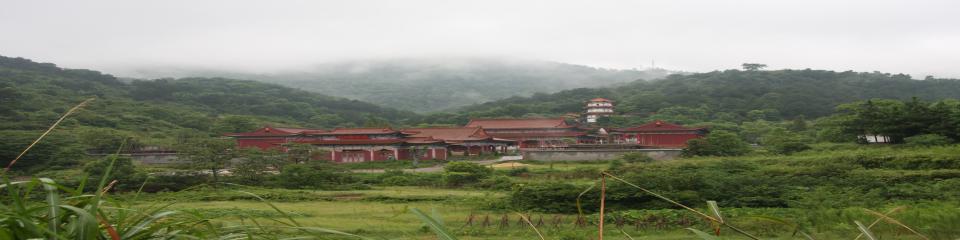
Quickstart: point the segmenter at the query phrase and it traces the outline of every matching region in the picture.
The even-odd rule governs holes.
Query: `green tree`
[[[372,115],[368,115],[363,125],[363,127],[370,128],[390,128],[391,126],[390,122],[388,120],[378,117]]]
[[[13,165],[12,170],[21,171],[29,173],[35,172],[46,169],[54,169],[75,167],[79,161],[87,157],[82,146],[67,132],[60,132],[54,131],[35,146]],[[0,131],[4,137],[4,141],[0,141],[0,167],[6,167],[10,161],[14,159],[42,133],[38,131],[8,131]]]
[[[214,124],[213,128],[213,132],[217,134],[231,133],[242,132],[247,132],[252,131],[258,128],[259,124],[252,118],[248,116],[234,115],[229,115],[221,118],[217,120]]]
[[[337,188],[354,181],[351,176],[344,170],[328,162],[317,161],[307,164],[293,164],[286,166],[282,172],[277,177],[280,185],[286,188],[299,189],[320,189]]]
[[[910,101],[906,102],[895,100],[871,100],[849,104],[845,104],[838,107],[839,114],[844,116],[845,121],[841,124],[844,131],[849,134],[861,136],[866,135],[875,135],[888,136],[893,143],[903,143],[908,137],[926,134],[937,134],[951,138],[958,134],[953,130],[956,122],[952,116],[954,110],[945,103],[931,104],[914,98]]]
[[[137,145],[129,135],[117,130],[105,128],[86,128],[79,131],[78,136],[80,142],[90,149],[100,153],[112,153],[118,150],[118,148],[123,144],[126,149],[135,148]]]
[[[270,170],[279,170],[284,161],[284,155],[277,150],[273,149],[265,150],[261,150],[257,148],[246,148],[240,150],[240,157],[237,162],[233,165],[233,171],[234,175],[246,182],[251,183],[260,183],[264,181]]]
[[[210,171],[214,186],[219,183],[219,175],[222,170],[226,168],[232,159],[236,158],[239,154],[234,140],[230,139],[206,138],[195,138],[188,140],[184,143],[177,146],[178,154],[178,159],[188,162],[196,169]]]
[[[313,126],[323,128],[331,128],[339,126],[347,121],[345,119],[336,114],[319,114],[311,117],[309,123]]]
[[[715,131],[710,133],[707,137],[699,139],[693,139],[688,142],[688,147],[684,149],[682,155],[690,157],[691,156],[737,156],[746,154],[750,152],[750,147],[735,134],[731,132],[721,131]]]
[[[22,96],[17,89],[12,86],[8,83],[0,82],[0,116],[8,116],[14,114],[18,104],[21,102]]]
[[[786,132],[786,129],[773,122],[762,120],[756,120],[758,121],[747,122],[743,122],[740,126],[740,133],[745,141],[749,143],[758,144],[764,144],[766,138]]]
[[[913,146],[923,147],[938,146],[948,145],[954,142],[949,138],[941,135],[933,134],[921,134],[923,135],[918,135],[905,138],[905,141],[908,145]]]
[[[757,71],[762,70],[762,69],[767,67],[767,65],[766,64],[752,63],[743,63],[742,66],[743,69],[747,71]]]
[[[650,117],[652,119],[658,119],[670,122],[685,124],[689,124],[707,121],[709,114],[709,109],[706,105],[702,105],[698,108],[694,108],[681,106],[673,106],[661,109],[655,114]]]
[[[930,110],[932,117],[931,122],[928,128],[928,133],[936,134],[950,138],[954,140],[960,140],[960,131],[957,131],[960,126],[960,118],[956,118],[957,114],[960,114],[960,104],[952,106],[946,101],[939,101],[931,106]]]
[[[117,157],[110,174],[110,177],[107,182],[109,183],[112,181],[116,180],[117,182],[113,189],[123,191],[127,191],[136,190],[146,178],[145,174],[138,171],[136,169],[131,158],[123,157]],[[114,157],[106,157],[88,163],[83,166],[83,171],[88,177],[88,182],[96,183],[101,179],[109,168],[110,164],[114,161]],[[93,184],[88,186],[93,187],[97,186]]]
[[[790,125],[788,126],[788,130],[795,132],[799,132],[806,131],[809,127],[807,122],[804,116],[803,115],[799,115],[791,121]]]
[[[794,133],[782,133],[769,137],[767,141],[764,143],[766,148],[772,152],[778,154],[789,155],[798,152],[808,150],[813,148],[807,144],[812,141],[798,134]]]
[[[838,114],[817,119],[814,122],[813,127],[816,131],[815,136],[818,141],[834,142],[835,143],[852,142],[856,141],[857,135],[844,130],[844,124],[849,121],[850,116]]]
[[[286,150],[287,156],[287,162],[284,164],[301,163],[305,163],[310,162],[315,159],[321,159],[329,156],[330,152],[319,149],[310,144],[302,143],[287,143],[282,146],[288,150]]]
[[[773,121],[780,121],[780,112],[775,109],[762,109],[760,110],[752,110],[747,113],[747,119],[754,121],[760,120]]]

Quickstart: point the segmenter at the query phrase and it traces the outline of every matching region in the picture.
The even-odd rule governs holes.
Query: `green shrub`
[[[457,187],[469,184],[478,182],[480,180],[479,176],[473,174],[461,172],[447,172],[443,174],[443,181],[446,186]]]
[[[775,153],[781,154],[788,155],[798,152],[805,151],[813,148],[807,144],[803,142],[795,141],[790,141],[788,142],[783,142],[775,144],[770,146],[770,150]]]
[[[482,179],[489,177],[493,172],[493,170],[475,163],[467,162],[451,162],[445,166],[445,172],[443,175],[443,182],[448,186],[461,186],[478,182]]]
[[[72,169],[77,167],[79,161],[87,157],[81,145],[76,142],[70,132],[60,132],[54,131],[43,141],[35,145],[28,154],[24,155],[10,170],[28,173],[38,172],[42,170],[61,169]],[[34,131],[24,131],[2,130],[0,135],[4,136],[4,140],[0,142],[0,165],[7,166],[11,160],[16,158],[24,148],[25,148],[41,133]]]
[[[506,173],[510,176],[521,176],[529,174],[529,169],[525,167],[520,167],[522,168],[515,168],[511,169]]]
[[[134,167],[132,159],[125,157],[118,157],[115,162],[108,182],[115,180],[118,182],[113,186],[112,190],[121,191],[136,191],[143,182],[146,177],[146,175],[137,171]],[[88,174],[88,182],[96,182],[101,179],[114,157],[105,157],[105,158],[87,163],[83,168],[84,173]],[[91,190],[97,186],[87,185]]]
[[[942,146],[951,144],[952,140],[949,138],[941,135],[935,134],[925,134],[909,137],[904,139],[907,144],[911,146],[921,147]]]
[[[683,151],[682,155],[687,157],[698,156],[738,156],[746,154],[750,152],[750,147],[735,134],[731,132],[721,131],[717,131],[710,133],[706,138],[688,140],[687,144],[688,146]]]
[[[391,186],[409,186],[413,185],[414,181],[412,177],[408,176],[391,176],[384,178],[381,183],[384,185]]]
[[[469,162],[451,162],[444,167],[445,172],[456,172],[467,173],[478,176],[481,178],[484,178],[492,174],[492,169],[480,165],[475,163]]]
[[[368,183],[378,184],[386,186],[429,186],[434,187],[441,186],[443,182],[442,174],[434,173],[408,173],[398,170],[388,170],[384,173],[378,175],[376,182],[370,182]]]
[[[510,177],[502,176],[497,176],[488,178],[481,181],[475,186],[486,189],[499,190],[511,190],[514,184]]]
[[[766,148],[771,152],[778,154],[789,155],[794,153],[809,150],[813,148],[807,143],[812,141],[802,136],[794,134],[787,134],[782,136],[773,137],[767,141],[765,141]]]
[[[170,173],[158,174],[149,176],[143,188],[144,193],[145,192],[180,191],[186,189],[209,182],[209,175],[199,174],[188,172],[172,172]]]
[[[620,160],[622,160],[628,163],[647,163],[652,162],[655,160],[654,159],[643,153],[627,153],[620,157]]]
[[[342,188],[345,184],[354,183],[349,174],[342,172],[337,169],[329,167],[332,164],[321,164],[316,165],[296,164],[287,165],[280,174],[275,176],[279,185],[285,188],[298,189],[321,189]]]
[[[586,186],[579,186],[568,183],[558,182],[543,182],[537,183],[516,185],[508,198],[515,208],[542,212],[555,213],[577,213],[576,199],[583,190],[587,188]],[[597,206],[599,198],[597,194],[585,194],[582,200],[582,204],[588,211]]]

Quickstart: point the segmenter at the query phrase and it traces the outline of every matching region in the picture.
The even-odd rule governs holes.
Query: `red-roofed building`
[[[225,135],[235,138],[240,148],[255,147],[262,149],[277,148],[284,150],[283,145],[289,143],[299,143],[310,144],[319,149],[330,151],[330,156],[321,156],[322,159],[331,160],[335,162],[354,162],[381,161],[391,159],[447,159],[447,145],[444,141],[430,138],[413,137],[408,133],[387,128],[340,128],[332,130],[280,128],[273,128],[268,126],[248,133],[233,133]]]
[[[564,147],[570,144],[579,142],[579,138],[586,135],[586,132],[580,129],[576,126],[568,125],[563,118],[552,118],[548,119],[472,119],[465,127],[480,127],[484,129],[486,133],[494,137],[518,141],[519,148],[534,148],[557,147]]]
[[[403,129],[404,132],[411,133],[411,137],[427,138],[441,140],[449,146],[447,148],[451,154],[461,153],[463,155],[481,155],[488,152],[497,152],[502,153],[506,152],[508,147],[516,144],[516,141],[505,139],[495,138],[487,133],[482,127],[437,127],[435,128],[415,128]]]
[[[225,136],[232,137],[237,140],[238,147],[243,148],[255,147],[263,149],[278,147],[282,144],[298,139],[305,131],[318,131],[320,130],[293,128],[274,128],[269,126],[265,126],[252,132],[240,133],[231,133],[225,134]]]
[[[354,162],[381,161],[391,159],[411,159],[409,150],[412,145],[438,145],[439,141],[429,142],[424,142],[415,144],[407,142],[407,135],[399,131],[388,128],[339,128],[328,131],[309,132],[305,134],[305,139],[296,141],[297,143],[305,143],[313,145],[320,149],[326,150],[330,152],[329,158],[336,162]],[[428,159],[433,158],[432,154]]]
[[[663,148],[681,148],[686,147],[686,141],[703,137],[709,131],[705,128],[691,128],[656,120],[656,121],[634,127],[614,129],[609,133],[613,139],[614,143],[629,144],[637,144],[644,147]]]

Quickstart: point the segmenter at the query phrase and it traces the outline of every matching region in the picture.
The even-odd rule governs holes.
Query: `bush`
[[[11,170],[27,173],[35,173],[43,170],[64,169],[73,169],[77,167],[78,161],[87,157],[80,144],[76,143],[75,139],[70,132],[60,132],[54,131],[42,141],[37,144],[13,166]],[[33,131],[5,131],[0,131],[0,135],[4,136],[4,141],[0,141],[0,165],[7,166],[11,160],[15,159],[40,133]]]
[[[514,184],[510,177],[502,176],[497,176],[482,180],[481,182],[477,184],[477,187],[494,190],[511,190]]]
[[[408,173],[398,170],[388,170],[383,174],[378,175],[376,180],[370,183],[378,183],[387,186],[431,186],[433,187],[440,186],[443,180],[442,178],[442,174],[428,173],[418,173],[414,174]]]
[[[785,133],[779,134],[781,135],[771,137],[766,141],[764,143],[769,151],[778,154],[789,155],[797,152],[804,151],[812,149],[812,147],[806,143],[813,141],[802,136],[795,134]]]
[[[182,172],[180,173],[174,173],[159,175],[153,175],[148,178],[143,188],[144,193],[145,192],[180,191],[186,189],[202,184],[208,183],[209,179],[208,175],[197,174],[190,172]]]
[[[493,170],[475,163],[469,162],[452,162],[447,164],[444,168],[446,172],[456,172],[467,173],[478,176],[484,178],[492,174]]]
[[[688,141],[688,147],[684,149],[682,155],[687,157],[696,156],[738,156],[746,154],[750,152],[750,147],[735,134],[731,132],[721,131],[715,131],[706,137],[699,139],[693,139]]]
[[[510,176],[524,176],[530,173],[529,169],[525,167],[520,167],[522,168],[517,168],[511,169],[506,173]]]
[[[410,186],[414,182],[412,178],[408,176],[391,176],[383,179],[381,182],[383,185],[392,186]]]
[[[518,209],[529,210],[552,213],[577,213],[576,199],[587,186],[577,186],[569,183],[557,182],[543,182],[545,183],[522,184],[515,187],[508,197],[511,203]],[[584,210],[590,210],[598,204],[598,194],[584,194],[582,205],[589,208]]]
[[[609,170],[616,170],[624,166],[624,162],[620,160],[616,159],[617,160],[610,161],[608,167]]]
[[[136,191],[146,178],[146,175],[137,171],[134,167],[132,159],[125,157],[117,157],[112,169],[107,183],[116,179],[117,183],[112,189],[119,191]],[[101,180],[111,162],[113,161],[113,157],[106,157],[102,159],[87,163],[83,168],[85,173],[88,174],[88,183],[93,183],[86,185],[92,189],[97,187],[97,183]]]
[[[647,163],[652,162],[655,160],[654,159],[643,153],[627,153],[620,157],[620,160],[622,160],[628,163]]]
[[[925,134],[909,137],[904,139],[907,145],[919,147],[923,147],[940,146],[952,144],[952,140],[949,138],[941,135],[935,134]]]
[[[785,141],[779,142],[771,145],[768,148],[771,152],[779,154],[788,155],[798,152],[805,151],[813,148],[809,145],[801,141]]]
[[[469,173],[457,172],[448,172],[443,174],[443,181],[446,186],[455,187],[463,186],[472,183],[478,182],[481,178],[475,175]]]
[[[445,165],[445,172],[443,175],[443,182],[448,186],[462,186],[471,183],[476,183],[483,179],[488,177],[492,174],[493,170],[475,163],[467,162],[453,162]]]
[[[310,166],[303,164],[292,164],[285,167],[281,173],[276,176],[279,185],[285,188],[298,189],[324,189],[337,188],[338,186],[353,182],[349,174],[341,172],[334,168],[329,167],[330,164],[318,164]]]

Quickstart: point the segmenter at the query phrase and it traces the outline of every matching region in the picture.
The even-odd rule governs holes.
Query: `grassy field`
[[[426,228],[409,210],[415,207],[429,213],[435,212],[451,231],[462,239],[538,239],[537,233],[526,223],[521,221],[518,212],[485,209],[477,198],[489,198],[501,195],[487,191],[443,189],[423,189],[404,187],[389,187],[360,191],[305,191],[311,194],[325,196],[352,196],[330,200],[294,201],[271,201],[275,206],[291,215],[299,222],[307,226],[323,227],[365,236],[392,238],[423,239],[435,239],[435,235]],[[832,227],[819,230],[815,228],[807,230],[818,239],[852,239],[858,233],[851,224],[842,223],[854,220],[869,222],[875,218],[857,208],[808,210],[798,209],[725,209],[731,221],[766,239],[802,239],[798,236],[791,236],[790,228],[751,216],[769,215],[806,222],[817,221]],[[224,224],[235,224],[255,218],[262,224],[271,224],[269,219],[283,218],[264,202],[255,200],[236,200],[232,201],[186,201],[175,204],[170,208],[191,212],[197,212],[216,217]],[[668,222],[663,224],[645,223],[641,227],[629,222],[619,225],[614,221],[608,220],[605,236],[614,239],[629,239],[624,233],[635,239],[693,239],[693,235],[683,228],[692,227],[707,232],[712,231],[706,221],[679,210],[668,210],[670,214],[686,215],[690,222],[686,225]],[[596,214],[587,215],[588,223],[581,226],[576,225],[576,215],[530,213],[529,218],[546,239],[596,239]],[[952,223],[958,223],[960,211],[954,203],[925,203],[915,205],[905,211],[892,215],[909,224],[925,221],[949,219],[949,215],[954,215]],[[887,234],[896,239],[921,239],[889,226],[877,226],[877,232]],[[929,233],[937,231],[936,227],[948,227],[950,223],[944,222],[938,226],[920,226],[919,230]],[[723,230],[725,239],[742,239],[727,230]],[[277,194],[295,194],[303,191],[269,190]],[[389,201],[379,197],[389,195],[393,200],[404,199],[409,201]],[[505,225],[501,220],[505,215],[508,219]],[[934,213],[946,207],[951,209]],[[665,212],[660,209],[649,212]],[[559,217],[559,223],[554,222]]]
[[[960,183],[959,146],[912,149],[893,147],[864,147],[828,146],[790,156],[760,154],[740,157],[704,157],[642,163],[626,163],[618,161],[571,162],[548,162],[524,161],[517,165],[497,168],[488,179],[507,178],[511,184],[506,188],[493,188],[473,183],[458,187],[441,184],[443,173],[403,173],[404,177],[427,176],[438,184],[394,187],[381,179],[388,173],[349,173],[365,187],[348,190],[286,189],[276,187],[259,187],[225,184],[218,188],[205,185],[178,192],[122,193],[110,196],[119,202],[132,205],[131,209],[173,203],[167,208],[207,219],[219,226],[276,226],[264,234],[286,237],[300,236],[300,232],[281,226],[288,216],[304,226],[330,229],[378,239],[437,239],[436,235],[410,210],[419,209],[440,219],[459,239],[540,239],[536,229],[547,239],[596,239],[599,215],[589,210],[579,219],[574,207],[566,206],[563,214],[556,214],[544,209],[521,210],[514,204],[519,189],[542,183],[573,183],[573,192],[562,191],[563,198],[541,198],[537,205],[554,204],[547,199],[568,203],[585,187],[596,182],[602,171],[612,172],[671,197],[682,197],[698,211],[709,212],[703,200],[717,200],[726,221],[764,239],[804,239],[794,231],[801,230],[819,239],[854,239],[859,232],[854,222],[879,223],[870,230],[883,239],[922,239],[897,224],[910,226],[932,239],[957,239],[960,235],[960,203],[954,201],[960,193],[954,186]],[[688,211],[667,205],[623,184],[609,183],[604,236],[610,239],[698,239],[687,227],[710,233],[715,231],[709,221]],[[766,201],[781,200],[785,203],[777,207],[738,207],[734,204],[757,204],[756,198]],[[808,188],[785,181],[756,181],[765,178],[797,179],[814,184]],[[772,186],[776,191],[742,191],[752,184]],[[722,228],[720,239],[745,239],[728,229]],[[877,221],[880,217],[867,211],[889,212],[890,219]],[[77,175],[75,170],[56,172],[60,175]],[[329,239],[351,239],[340,235],[328,235]],[[596,208],[597,202],[589,202],[585,208]],[[586,194],[597,200],[598,191]],[[530,224],[521,219],[521,214],[529,217]],[[684,183],[692,179],[703,181]]]
[[[451,230],[462,239],[537,239],[537,233],[526,223],[520,221],[519,213],[501,210],[486,210],[482,205],[483,199],[494,200],[504,193],[486,191],[446,189],[429,189],[406,187],[386,187],[371,190],[355,191],[313,191],[255,190],[250,192],[285,194],[305,193],[320,196],[350,196],[327,200],[270,202],[280,209],[290,213],[297,221],[309,226],[329,228],[365,236],[393,238],[397,237],[415,239],[436,239],[435,235],[424,227],[423,223],[410,213],[410,208],[417,208],[429,213],[435,212]],[[237,200],[233,201],[187,201],[171,205],[172,209],[215,215],[225,224],[236,224],[250,218],[258,219],[263,223],[270,224],[268,219],[283,217],[264,202],[253,200]],[[533,213],[529,217],[547,239],[588,239],[597,233],[594,225],[575,226],[576,215]],[[649,236],[641,239],[689,239],[690,233],[680,229],[643,229],[639,231],[628,225],[624,231],[633,236]],[[607,235],[616,239],[625,239],[624,234],[614,228],[606,230]],[[509,219],[505,225],[501,222],[504,215]],[[385,200],[382,196],[388,196],[395,201]],[[552,222],[559,217],[561,223]],[[467,224],[472,215],[473,223]],[[226,190],[225,195],[233,195]],[[485,224],[485,218],[490,220]],[[542,219],[543,223],[537,224]]]

